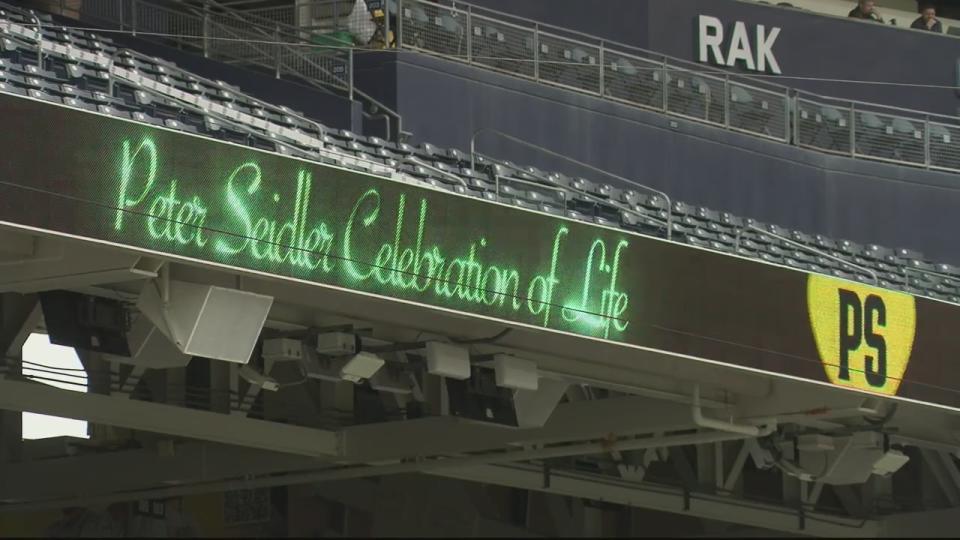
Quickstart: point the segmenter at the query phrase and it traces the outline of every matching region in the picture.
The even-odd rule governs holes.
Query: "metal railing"
[[[391,14],[397,17],[398,43],[403,48],[434,55],[612,101],[828,153],[939,170],[960,172],[960,120],[954,117],[823,96],[791,89],[759,78],[729,72],[467,4],[451,1],[399,0]]]
[[[875,286],[880,284],[879,276],[876,271],[838,256],[797,241],[783,235],[778,234],[752,224],[745,224],[738,228],[735,238],[734,250],[739,253],[742,246],[743,233],[749,231],[753,232],[762,242],[764,236],[777,239],[782,243],[790,246],[799,251],[805,251],[838,263],[843,266],[861,274],[869,277]]]
[[[225,63],[255,66],[273,74],[277,78],[291,78],[298,79],[328,91],[342,92],[351,100],[357,98],[381,112],[377,115],[364,110],[365,119],[383,118],[388,139],[398,139],[402,131],[402,119],[397,112],[355,87],[353,76],[354,52],[351,47],[332,47],[313,43],[314,33],[292,24],[280,21],[294,18],[294,14],[282,14],[280,9],[243,11],[208,0],[178,3],[178,8],[167,7],[157,0],[85,0],[79,15],[80,20],[116,27],[140,38],[170,43]]]

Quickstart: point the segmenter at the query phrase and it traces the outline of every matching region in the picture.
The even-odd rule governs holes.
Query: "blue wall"
[[[598,0],[587,2],[548,0],[475,0],[475,4],[524,16],[691,61],[697,61],[697,17],[702,14],[718,17],[727,25],[743,20],[750,28],[757,24],[782,29],[774,50],[784,75],[781,84],[823,94],[951,115],[957,115],[960,99],[954,89],[912,87],[806,80],[802,78],[817,78],[904,83],[916,85],[957,86],[957,63],[960,58],[960,39],[905,29],[912,21],[897,20],[899,27],[819,15],[801,10],[780,8],[733,0],[662,0],[658,1]]]
[[[960,176],[833,156],[810,151],[607,102],[587,96],[473,68],[457,63],[414,53],[384,53],[367,72],[367,81],[377,81],[382,95],[402,113],[406,129],[414,132],[416,140],[468,150],[471,134],[478,128],[492,127],[563,154],[663,190],[676,199],[806,231],[860,242],[919,249],[935,260],[960,264],[960,247],[954,232],[960,228]],[[598,175],[502,140],[483,136],[477,150],[493,156],[604,181]],[[383,69],[384,78],[374,77],[377,69]]]

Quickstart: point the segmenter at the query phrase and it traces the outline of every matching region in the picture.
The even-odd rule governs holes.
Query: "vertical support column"
[[[851,103],[850,108],[850,117],[849,121],[850,131],[850,136],[851,156],[854,157],[856,156],[856,131],[855,124],[856,120],[855,111],[855,104]]]
[[[5,463],[16,462],[21,459],[22,417],[22,411],[0,410],[0,464]],[[5,374],[0,374],[0,379],[7,377],[19,377],[22,373],[21,354],[8,352],[5,356]],[[0,308],[2,308],[2,299],[0,299]],[[6,322],[5,316],[1,321]]]
[[[231,405],[230,401],[231,397],[230,390],[230,367],[237,364],[222,362],[210,362],[210,387],[211,395],[210,399],[211,411],[222,413],[229,413]]]
[[[275,78],[280,80],[281,76],[281,53],[280,36],[280,32],[279,25],[275,25],[274,39],[275,43],[274,45],[276,50],[275,55]]]
[[[403,0],[397,0],[396,27],[395,35],[394,39],[396,48],[402,48],[403,21]]]
[[[800,108],[800,97],[799,92],[795,92],[794,98],[793,117],[793,125],[794,129],[793,140],[793,144],[800,147],[800,128],[799,124],[801,120],[799,106]]]
[[[136,0],[133,0],[130,5],[131,19],[131,32],[133,37],[136,37],[137,23],[136,19],[137,15],[137,10],[136,8],[137,4]]]
[[[163,370],[165,377],[165,403],[176,406],[186,406],[186,386],[187,380],[185,368],[171,368]]]
[[[929,115],[926,115],[924,123],[924,132],[923,136],[924,144],[924,164],[928,169],[932,166],[930,129],[930,120]]]
[[[21,295],[13,293],[0,294],[0,357],[6,369],[6,375],[0,374],[0,378],[7,376],[15,377],[22,374],[22,346],[40,319],[40,307],[36,295]],[[15,462],[21,460],[22,442],[22,411],[14,411],[0,410],[0,463]]]
[[[473,60],[472,48],[473,40],[473,29],[472,10],[472,6],[468,6],[465,24],[466,30],[466,60],[468,64],[472,64]]]
[[[348,48],[348,86],[349,100],[352,102],[354,99],[354,69],[355,65],[354,62],[355,58],[354,53],[354,48]]]
[[[730,125],[730,106],[732,98],[730,78],[728,73],[724,81],[724,123],[725,127],[729,129]]]
[[[601,40],[599,47],[599,56],[598,60],[599,66],[599,87],[598,92],[600,97],[603,97],[605,94],[605,52],[604,42]]]
[[[534,79],[539,82],[540,78],[540,54],[541,50],[539,30],[539,25],[535,23],[534,27],[533,42],[534,54],[533,52],[534,72]]]
[[[791,100],[790,89],[785,89],[784,116],[785,123],[784,134],[784,139],[787,144],[791,144],[791,135],[793,131],[791,128],[791,120],[792,116],[795,118],[796,107],[791,107]],[[791,108],[794,112],[794,115],[791,115]]]
[[[663,61],[661,73],[662,106],[662,110],[666,113],[668,110],[668,91],[669,89],[667,81],[668,77],[668,66],[666,58]]]
[[[384,15],[384,32],[383,36],[384,44],[384,48],[389,48],[390,24],[390,17],[389,4],[390,0],[382,0],[383,2],[382,8]]]
[[[205,4],[202,23],[203,56],[208,59],[210,55],[210,30],[209,9],[209,5]]]

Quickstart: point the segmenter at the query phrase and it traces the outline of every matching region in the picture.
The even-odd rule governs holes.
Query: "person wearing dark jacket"
[[[921,11],[921,16],[916,19],[911,25],[911,28],[915,29],[940,33],[943,31],[941,22],[936,17],[936,9],[930,5],[924,5]]]
[[[859,0],[857,6],[849,12],[848,17],[875,21],[876,22],[883,23],[883,19],[876,10],[876,0]]]

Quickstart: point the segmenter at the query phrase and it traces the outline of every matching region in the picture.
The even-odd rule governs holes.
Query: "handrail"
[[[649,191],[664,197],[667,203],[667,240],[672,240],[672,199],[664,192],[632,180],[558,153],[541,146],[526,141],[510,135],[494,128],[481,128],[473,132],[470,140],[471,168],[475,170],[476,140],[479,134],[489,132],[516,143],[542,152],[557,158],[565,160],[595,172],[603,174],[639,188]]]
[[[938,272],[921,269],[912,267],[908,264],[903,267],[905,276],[905,287],[909,289],[910,285],[911,287],[909,273],[914,272],[920,274],[932,275],[949,279],[960,282],[960,277]]]
[[[349,51],[348,69],[350,70],[348,88],[351,101],[354,95],[358,96],[372,105],[374,105],[397,120],[396,142],[400,141],[402,130],[402,117],[399,113],[368,94],[356,88],[353,83],[353,77],[354,63],[353,50],[352,47]],[[239,22],[244,22],[257,29],[257,23],[253,24],[240,12],[213,0],[204,0],[204,4],[215,6]],[[310,60],[298,48],[285,45],[284,49],[293,54],[301,61],[329,75],[334,75],[323,67]],[[301,29],[284,23],[274,23],[277,29],[282,27],[288,29],[289,35],[295,36],[298,42],[302,41],[299,35]],[[266,35],[265,31],[260,27],[260,32]]]
[[[504,23],[503,18],[515,21],[522,21],[536,26],[541,30],[554,31],[560,33],[556,37],[573,41],[578,41],[567,36],[578,36],[594,42],[580,42],[581,44],[596,47],[602,43],[605,47],[611,46],[651,56],[651,60],[659,62],[670,61],[698,67],[706,72],[722,75],[727,73],[750,79],[745,76],[662,53],[641,48],[636,46],[571,29],[558,26],[469,3],[458,0],[443,0],[443,4],[446,9],[453,9],[460,12],[473,14],[477,12],[478,16],[490,18],[500,17]],[[769,83],[764,80],[764,84],[784,89],[789,87],[776,83]]]
[[[444,0],[440,3],[408,0],[412,4],[454,15],[469,27],[473,26],[472,17],[505,27],[516,27],[535,43],[533,49],[507,59],[513,62],[533,62],[533,71],[486,66],[515,76],[565,88],[610,100],[714,125],[733,131],[744,132],[793,145],[855,158],[888,162],[906,166],[960,172],[960,158],[930,150],[932,145],[941,145],[937,139],[931,143],[928,131],[932,125],[960,130],[960,125],[954,117],[907,108],[832,97],[794,89],[753,76],[716,68],[565,29],[458,1]],[[729,121],[732,99],[728,91],[722,98],[725,112],[722,124],[711,117],[709,112],[701,111],[692,114],[672,107],[674,95],[684,92],[667,84],[666,75],[660,83],[663,100],[661,104],[633,97],[623,89],[611,93],[612,86],[604,85],[617,66],[608,66],[606,59],[615,55],[630,61],[637,72],[651,71],[665,73],[675,70],[706,78],[722,78],[727,86],[745,87],[757,98],[743,112],[761,111],[759,101],[775,103],[775,109],[783,109],[781,117],[771,111],[766,118],[756,120],[740,116],[735,126]],[[599,62],[590,68],[600,68],[599,79],[571,85],[543,76],[538,69],[542,50],[536,45],[545,28],[550,30],[569,47],[581,46],[593,50],[599,48]],[[799,108],[792,106],[799,100],[819,102],[819,106],[832,106],[856,111],[850,123],[840,127],[851,139],[850,149],[845,149],[846,143],[832,134],[821,140],[819,122],[801,118]],[[896,131],[876,141],[872,132],[856,132],[856,112],[879,115],[888,130],[892,122],[907,121],[919,127],[922,136]],[[431,45],[418,46],[413,40],[405,40],[401,29],[398,43],[402,46],[484,67],[484,62],[479,62],[469,53],[464,57],[433,49]],[[402,29],[403,13],[398,9],[398,28]],[[801,142],[801,132],[812,137],[813,141]],[[653,92],[655,85],[650,85],[644,89]],[[577,65],[576,60],[559,61]]]
[[[32,9],[30,13],[36,23],[37,29],[38,67],[42,70],[44,69],[43,36],[43,27],[40,19]]]
[[[273,29],[251,21],[240,12],[213,0],[204,0],[201,5],[216,8],[215,12],[208,11],[201,13],[196,4],[184,3],[185,10],[181,12],[172,12],[165,7],[146,0],[113,0],[122,6],[124,2],[142,3],[169,16],[178,15],[200,23],[203,35],[198,37],[206,38],[210,27],[215,27],[234,38],[243,40],[245,36],[240,32],[244,30],[265,38],[279,50],[296,59],[297,63],[330,80],[325,82],[296,67],[291,67],[281,60],[285,54],[271,55],[271,51],[258,46],[253,43],[249,43],[256,53],[265,59],[278,58],[268,66],[263,61],[242,57],[235,58],[240,61],[279,69],[283,68],[308,82],[325,90],[332,86],[346,92],[349,99],[358,97],[368,105],[377,107],[385,114],[396,119],[396,131],[395,138],[391,132],[387,138],[400,141],[403,131],[402,116],[397,111],[370,95],[356,88],[353,83],[354,60],[351,48],[346,61],[349,72],[346,80],[329,70],[306,55],[298,45],[313,45],[304,40],[295,26],[273,22]],[[244,24],[243,29],[225,25],[209,19],[210,14],[219,15]],[[272,32],[281,28],[285,30],[285,34],[281,36]],[[246,41],[254,42],[259,41],[254,38]]]
[[[426,163],[412,155],[411,155],[406,158],[418,165],[436,172],[453,179],[460,183],[462,187],[466,188],[468,187],[466,183],[462,177],[453,174]]]
[[[277,106],[271,103],[267,103],[241,91],[232,91],[236,94],[241,95],[250,100],[260,103],[273,112],[290,116],[311,124],[317,129],[320,140],[327,131],[320,123],[301,114],[295,111]],[[128,56],[145,60],[154,61],[154,59],[133,49],[121,48],[118,47],[114,53],[110,58],[108,65],[108,71],[112,72],[117,57],[123,55],[124,53]],[[219,86],[218,82],[198,74],[190,72],[191,76],[196,79],[212,86]],[[112,77],[108,81],[108,93],[113,94],[114,81]]]
[[[873,270],[861,265],[850,262],[840,257],[833,255],[827,253],[779,234],[771,232],[752,224],[745,224],[738,229],[735,241],[735,250],[739,251],[742,232],[747,229],[752,229],[756,231],[782,240],[789,244],[823,257],[831,259],[858,270],[872,277],[875,285],[879,285],[879,278],[877,273]]]

